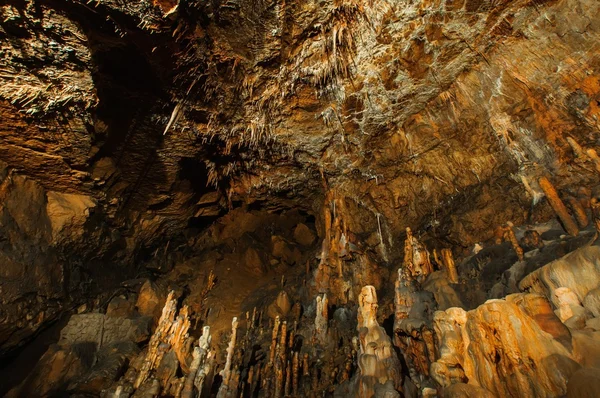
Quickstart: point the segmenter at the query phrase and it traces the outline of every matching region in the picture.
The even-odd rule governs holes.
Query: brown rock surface
[[[560,325],[559,321],[535,319],[537,305],[532,307],[531,299],[538,300],[536,296],[518,294],[509,296],[504,300],[490,300],[476,309],[468,312],[453,307],[445,312],[436,312],[434,322],[440,355],[440,359],[433,364],[431,370],[434,379],[445,387],[463,381],[485,389],[499,397],[522,396],[559,396],[565,394],[569,378],[580,366],[574,359],[570,350],[546,332],[548,321]],[[542,308],[541,313],[548,313]]]
[[[596,368],[582,368],[573,374],[569,380],[567,388],[567,398],[590,398],[597,397],[598,393],[600,390],[600,369]]]
[[[586,296],[600,285],[600,247],[595,245],[589,245],[570,253],[563,257],[550,263],[526,276],[519,284],[520,289],[535,293],[543,294],[549,297],[558,288],[568,288],[575,294],[580,302],[584,301]]]
[[[563,395],[576,363],[593,364],[600,278],[598,245],[589,245],[543,267],[552,250],[541,236],[521,231],[559,216],[563,226],[548,232],[585,237],[589,206],[597,207],[600,163],[597,135],[600,130],[600,3],[595,0],[501,1],[407,0],[236,0],[28,1],[6,0],[0,9],[0,360],[20,346],[60,314],[79,308],[95,312],[109,305],[109,314],[83,313],[73,317],[62,336],[70,345],[50,351],[40,364],[51,371],[46,386],[30,385],[47,394],[63,388],[71,374],[87,371],[74,347],[92,342],[101,349],[126,338],[141,342],[148,334],[126,304],[110,298],[137,294],[137,312],[158,321],[169,289],[175,289],[185,308],[178,328],[174,316],[161,330],[191,335],[154,338],[152,370],[161,380],[145,379],[137,393],[179,395],[187,380],[189,343],[205,322],[215,331],[214,348],[225,342],[232,316],[240,316],[240,344],[233,339],[227,358],[226,389],[228,395],[284,395],[334,391],[341,385],[351,392],[360,350],[367,378],[365,392],[394,396],[404,375],[406,390],[430,396],[439,385],[463,395],[486,390],[497,396]],[[470,254],[490,248],[496,226],[502,226],[521,265]],[[406,359],[409,374],[381,376],[381,357],[394,358],[386,328]],[[372,309],[361,349],[351,344],[357,303]],[[295,317],[274,333],[276,357],[264,364],[269,315]],[[105,379],[115,378],[130,357],[116,355],[106,363]],[[449,283],[428,253],[444,247]],[[518,287],[535,295],[508,296],[467,311],[452,306],[476,307],[487,298],[517,291]],[[137,370],[132,367],[117,388],[128,389]],[[224,367],[224,349],[212,356],[216,372]],[[147,279],[141,290],[119,283],[128,279]],[[93,377],[83,384],[95,390],[108,384]],[[431,317],[436,305],[446,311],[435,316],[436,348]],[[157,349],[175,341],[179,347],[167,354]],[[451,252],[456,256],[457,273],[448,265]],[[565,252],[572,251],[566,239],[556,238]],[[301,311],[290,311],[290,303],[300,303]],[[283,288],[289,300],[276,300]],[[395,271],[403,261],[394,290]],[[215,375],[206,374],[208,390]]]
[[[315,235],[309,227],[302,223],[299,223],[294,230],[294,239],[300,244],[307,247],[312,245],[315,241],[316,237]]]

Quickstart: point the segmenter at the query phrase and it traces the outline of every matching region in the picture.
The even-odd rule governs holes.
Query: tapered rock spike
[[[290,395],[291,387],[292,364],[290,361],[287,361],[286,373],[285,377],[284,392],[284,396],[287,397]]]
[[[328,326],[328,302],[327,295],[325,294],[322,297],[317,295],[316,302],[315,330],[317,339],[320,343],[324,344],[326,339]]]
[[[279,316],[276,316],[274,324],[272,334],[271,347],[270,345],[269,364],[273,365],[275,357],[277,344],[277,338],[279,331],[280,320]]]
[[[217,397],[219,398],[223,398],[228,396],[230,391],[237,387],[237,381],[232,379],[232,360],[236,343],[238,322],[237,317],[234,317],[232,321],[232,332],[229,344],[227,350],[227,354],[225,366],[221,373],[222,377],[222,384],[218,392]]]
[[[283,385],[284,381],[284,366],[279,356],[275,361],[275,368],[274,366],[275,371],[274,396],[276,398],[280,398],[282,394]]]
[[[561,221],[566,230],[570,235],[575,236],[579,234],[579,230],[575,222],[571,216],[568,212],[564,204],[560,198],[556,190],[551,182],[545,177],[541,177],[539,180],[539,184],[541,188],[544,192],[551,206]]]
[[[279,350],[278,355],[282,360],[285,364],[286,353],[287,349],[287,323],[285,320],[282,324],[281,328],[281,332],[280,339],[278,344],[278,348]]]
[[[303,367],[302,365],[303,371],[303,376],[308,376],[310,375],[309,366],[309,357],[308,353],[305,353],[303,357]]]
[[[165,349],[159,349],[160,345],[165,343],[170,345],[171,330],[174,323],[177,310],[177,300],[174,296],[174,291],[170,291],[168,295],[159,320],[158,325],[154,333],[149,342],[147,354],[139,373],[134,383],[134,389],[138,389],[141,385],[148,377],[150,373],[160,362],[165,353]]]
[[[401,389],[401,382],[400,363],[392,347],[391,341],[383,329],[379,325],[376,318],[378,306],[378,302],[375,288],[372,286],[365,286],[361,291],[358,301],[359,305],[358,316],[358,324],[357,328],[359,333],[360,347],[358,358],[358,363],[361,373],[359,381],[359,396],[371,397],[375,395],[373,380],[376,380],[383,385],[389,379],[397,390]]]
[[[506,227],[504,227],[504,240],[509,241],[511,244],[516,253],[519,260],[519,261],[523,261],[524,259],[524,252],[522,248],[520,246],[518,242],[512,227],[512,223],[508,223]]]
[[[411,229],[407,227],[406,232],[407,236],[405,241],[404,256],[404,266],[410,273],[413,278],[423,278],[430,274],[433,270],[429,253],[423,244],[420,243],[413,235]]]
[[[589,220],[585,210],[579,201],[575,198],[569,195],[566,199],[578,223],[579,227],[584,228],[589,225]]]
[[[600,173],[600,157],[597,153],[595,149],[591,148],[588,148],[586,152],[589,157],[591,158],[595,165],[596,170]]]
[[[293,355],[292,366],[292,392],[294,396],[298,396],[299,371],[300,362],[299,359],[299,353],[294,351]]]
[[[451,283],[459,283],[458,275],[455,263],[453,258],[451,249],[442,249],[441,252],[443,260],[444,267],[446,270],[449,279]]]

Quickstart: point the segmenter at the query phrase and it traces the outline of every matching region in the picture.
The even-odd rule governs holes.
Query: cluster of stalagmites
[[[320,396],[320,391],[334,392],[333,386],[342,385],[356,396],[367,397],[377,396],[400,397],[398,391],[402,391],[402,369],[390,338],[377,321],[377,296],[374,286],[365,286],[359,296],[358,323],[357,332],[347,346],[342,346],[336,341],[340,334],[328,326],[328,303],[326,295],[317,297],[314,324],[311,338],[302,346],[299,341],[303,333],[298,330],[298,320],[293,321],[293,326],[278,316],[272,322],[270,331],[260,326],[262,315],[255,310],[244,319],[246,330],[239,338],[239,320],[233,317],[232,329],[225,353],[225,362],[221,370],[215,362],[218,354],[211,346],[210,326],[205,326],[199,339],[195,340],[188,334],[190,323],[187,306],[178,309],[178,301],[173,292],[169,293],[158,324],[145,352],[134,362],[127,372],[110,390],[107,396],[116,397],[153,397],[158,396],[191,397],[211,395],[210,386],[214,386],[218,376],[220,381],[216,396],[220,398],[252,396],[282,397],[295,396]],[[257,342],[263,341],[270,336],[269,350],[262,356],[255,351]],[[332,362],[321,366],[321,356]],[[337,364],[330,359],[335,357],[343,359]],[[334,350],[334,356],[324,352]]]
[[[457,268],[450,249],[429,252],[407,227],[403,265],[398,269],[395,287],[393,337],[389,337],[377,320],[378,300],[375,286],[362,287],[356,299],[358,304],[356,333],[347,329],[348,305],[330,314],[330,293],[340,304],[352,302],[352,287],[347,280],[343,262],[355,248],[342,219],[342,203],[332,194],[325,215],[325,236],[320,261],[315,273],[317,296],[309,311],[314,322],[307,325],[298,302],[293,308],[286,292],[282,291],[266,313],[270,318],[268,328],[261,312],[254,311],[241,320],[233,318],[229,344],[220,354],[210,347],[210,330],[207,325],[197,343],[188,336],[189,322],[186,306],[177,311],[177,300],[170,294],[139,371],[128,374],[116,385],[115,395],[132,393],[136,396],[168,395],[190,397],[213,393],[218,397],[255,397],[319,396],[323,393],[364,397],[469,396],[559,396],[567,392],[568,382],[581,366],[593,365],[593,350],[588,351],[596,337],[593,330],[600,330],[600,277],[588,278],[584,275],[600,275],[600,248],[587,246],[532,273],[521,282],[522,293],[512,294],[501,300],[491,300],[468,312],[452,286],[460,282]],[[496,230],[497,243],[509,241],[520,263],[524,261],[524,249],[542,248],[544,244],[537,231],[526,231],[519,242],[510,222]],[[569,264],[577,264],[581,269],[575,272]],[[557,196],[551,201],[563,203]],[[548,195],[552,195],[551,189],[545,186]],[[240,324],[246,332],[240,333]]]
[[[169,292],[161,315],[144,351],[132,354],[123,374],[103,395],[109,397],[294,397],[341,396],[374,397],[453,397],[570,396],[579,387],[594,384],[588,381],[599,375],[589,370],[600,364],[600,246],[591,243],[520,278],[517,292],[502,299],[489,300],[468,312],[456,289],[463,281],[450,249],[430,250],[407,227],[403,263],[397,270],[393,304],[379,306],[376,289],[391,290],[367,283],[356,289],[356,280],[377,280],[368,262],[350,272],[349,261],[366,261],[343,221],[343,203],[331,192],[325,210],[325,234],[319,263],[314,272],[314,301],[306,306],[292,302],[282,281],[280,294],[263,311],[255,309],[232,320],[230,334],[211,336],[210,325],[202,326],[200,336],[193,337],[198,309],[180,305],[180,300],[174,292]],[[508,223],[496,229],[496,242],[509,241],[517,256],[517,264],[525,264],[530,251],[545,247],[541,235],[533,230],[525,231],[519,241],[512,224]],[[378,311],[393,321],[390,336],[378,321]],[[600,226],[597,201],[589,201],[595,223]],[[214,276],[211,272],[203,296],[214,287]],[[103,329],[108,326],[101,313],[91,317],[101,319]]]

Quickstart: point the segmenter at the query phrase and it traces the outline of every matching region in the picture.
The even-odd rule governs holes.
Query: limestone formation
[[[457,383],[466,383],[483,388],[494,396],[500,397],[523,396],[560,396],[566,393],[568,380],[579,367],[569,349],[544,330],[548,322],[559,322],[539,317],[541,308],[528,306],[531,301],[528,295],[517,294],[508,296],[505,300],[491,300],[474,310],[467,312],[461,309],[455,308],[435,313],[434,322],[440,357],[431,367],[433,378],[445,388]]]
[[[358,327],[360,347],[358,354],[358,365],[360,370],[358,395],[362,397],[373,397],[378,386],[391,382],[394,389],[401,391],[401,370],[400,363],[394,352],[390,339],[376,320],[378,305],[376,292],[374,286],[364,286],[359,297]],[[385,396],[399,396],[398,392],[394,394]]]
[[[426,248],[414,237],[410,228],[406,228],[406,234],[407,236],[405,241],[404,256],[404,266],[409,272],[411,277],[421,280],[433,271],[433,267],[430,260],[430,255]]]
[[[558,194],[554,186],[547,177],[541,177],[538,181],[548,200],[550,204],[563,224],[567,232],[572,235],[577,235],[579,232],[577,225],[568,211]]]
[[[600,354],[600,160],[597,136],[600,131],[600,3],[596,0],[515,1],[405,0],[172,0],[88,1],[4,0],[0,10],[0,396],[207,397],[442,397],[446,396],[545,397],[586,395],[596,383]]]
[[[458,283],[458,275],[455,263],[453,258],[451,249],[442,249],[441,252],[443,260],[444,267],[448,275],[449,281],[452,283]]]

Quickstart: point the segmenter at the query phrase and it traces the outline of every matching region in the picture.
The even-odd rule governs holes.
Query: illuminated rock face
[[[392,391],[401,389],[402,380],[400,363],[391,343],[390,338],[376,320],[378,304],[376,292],[374,286],[364,286],[359,297],[359,308],[358,327],[360,346],[358,354],[358,365],[360,369],[359,382],[359,397],[371,397],[375,396],[377,388],[385,388],[386,384],[390,385]]]
[[[573,358],[570,336],[568,329],[552,314],[550,304],[540,296],[516,294],[509,296],[503,300],[491,300],[474,310],[466,312],[455,308],[435,313],[434,321],[440,354],[440,359],[432,365],[432,375],[442,385],[448,387],[453,384],[463,382],[484,388],[497,397],[524,396],[559,396],[565,394],[569,378],[580,366]]]
[[[357,306],[379,309],[381,319],[363,313],[368,333],[385,353],[391,349],[381,326],[390,321],[394,343],[411,374],[403,393],[427,395],[437,387],[460,394],[564,394],[574,361],[589,366],[600,315],[599,252],[594,245],[542,267],[530,261],[536,251],[543,256],[549,250],[543,231],[522,233],[521,226],[559,219],[566,235],[584,237],[595,208],[600,167],[597,144],[600,110],[600,3],[595,0],[494,1],[462,0],[274,0],[188,1],[163,0],[46,2],[7,0],[0,7],[0,355],[6,356],[67,310],[102,309],[117,288],[141,296],[137,311],[158,321],[168,286],[187,300],[195,327],[204,315],[215,332],[229,328],[234,309],[245,312],[251,287],[236,288],[253,279],[277,287],[274,296],[253,286],[268,305],[263,319],[288,318],[288,328],[309,319],[311,338],[333,353],[325,366],[315,351],[303,370],[304,351],[295,346],[267,371],[274,391],[315,391],[352,381],[357,359],[346,341]],[[486,274],[486,259],[466,271],[461,262],[488,245],[496,230],[520,262],[499,281]],[[367,343],[362,349],[366,374],[380,381],[365,388],[369,394],[387,394],[390,384],[399,391],[402,377],[380,375]],[[208,293],[201,287],[209,270],[221,268],[219,276],[235,287],[220,293],[210,312],[199,314]],[[516,291],[535,293],[482,304],[485,299]],[[498,285],[497,290],[468,291],[477,277],[481,285]],[[263,384],[258,366],[250,383],[253,392]],[[178,385],[190,395],[194,388],[189,378]],[[498,328],[517,319],[524,329]],[[197,262],[173,272],[173,268],[196,256]],[[150,274],[163,284],[146,281],[135,281]],[[238,375],[233,367],[228,382],[234,383]],[[201,374],[205,358],[196,363]]]

